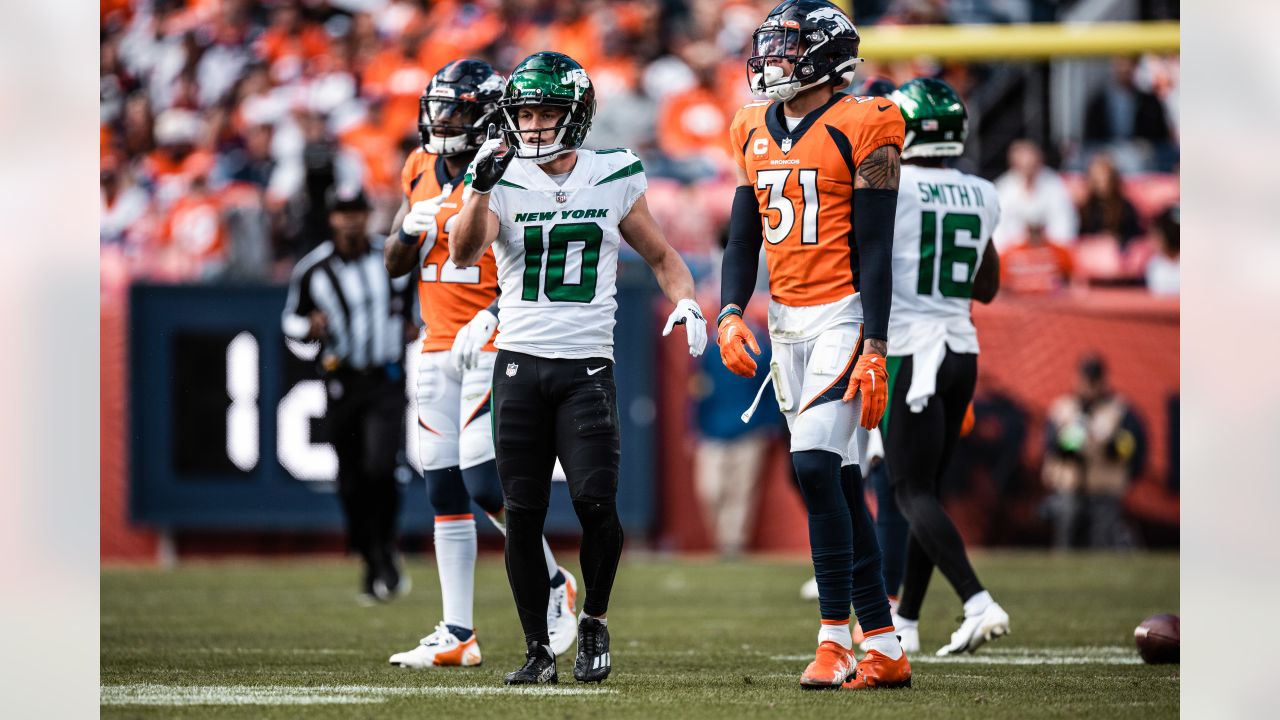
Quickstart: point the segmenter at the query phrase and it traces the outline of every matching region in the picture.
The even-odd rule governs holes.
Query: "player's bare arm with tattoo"
[[[857,167],[854,182],[853,221],[857,244],[850,252],[858,252],[859,266],[858,290],[861,296],[864,316],[862,353],[854,370],[854,377],[843,399],[850,400],[862,389],[863,403],[861,424],[869,429],[879,423],[888,394],[877,384],[888,384],[885,367],[888,345],[887,331],[892,294],[892,250],[898,190],[901,170],[899,149],[893,145],[883,145],[867,155]]]

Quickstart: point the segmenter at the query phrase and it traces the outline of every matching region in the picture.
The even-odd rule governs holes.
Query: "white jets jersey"
[[[954,352],[978,353],[978,339],[970,315],[973,282],[1000,215],[996,189],[990,181],[952,169],[902,164],[893,245],[893,297],[888,335],[890,355],[913,355],[937,349],[941,340]]]
[[[500,290],[498,348],[549,358],[613,357],[613,331],[615,323],[617,265],[621,239],[619,224],[648,187],[639,158],[627,149],[591,151],[579,150],[574,168],[561,185],[530,160],[515,158],[491,194],[489,207],[500,219],[500,232],[494,244]]]

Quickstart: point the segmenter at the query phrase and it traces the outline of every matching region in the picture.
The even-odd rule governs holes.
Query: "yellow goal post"
[[[1000,25],[934,25],[870,26],[858,29],[862,39],[860,53],[870,61],[885,62],[923,57],[961,61],[1012,60],[1038,60],[1073,57],[1099,57],[1148,53],[1177,54],[1180,48],[1180,24],[1176,21],[1131,22],[1049,23]]]

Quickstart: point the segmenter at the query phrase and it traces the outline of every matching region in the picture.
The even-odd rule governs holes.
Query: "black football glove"
[[[495,124],[489,123],[487,131],[487,139],[480,147],[466,171],[465,180],[474,192],[485,194],[490,192],[496,185],[515,156],[515,152],[510,148],[498,155],[502,142],[501,134]]]

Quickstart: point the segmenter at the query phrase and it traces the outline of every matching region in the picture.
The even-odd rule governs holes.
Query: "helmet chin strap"
[[[788,83],[788,76],[784,75],[781,67],[774,65],[769,65],[764,68],[764,73],[755,75],[755,84],[757,91],[762,93],[771,100],[781,102],[786,102],[794,98],[799,92],[819,85],[827,81],[830,76],[823,76],[803,86],[799,80],[795,80],[793,75]],[[841,71],[839,76],[844,87],[852,86],[856,69],[856,64],[862,62],[862,58],[855,58],[847,63],[847,68]]]
[[[539,165],[544,164],[564,154],[573,148],[563,146],[568,127],[561,127],[551,143],[539,144],[527,143],[521,134],[517,133],[517,140],[524,154],[517,153],[517,157],[521,157]],[[548,151],[544,152],[547,148],[552,148]]]
[[[572,148],[562,148],[550,154],[527,158],[530,161],[537,165],[542,165],[554,160],[568,152]]]
[[[769,99],[780,102],[786,102],[794,98],[800,89],[800,82],[792,79],[788,82],[781,82],[789,78],[783,72],[782,68],[776,65],[765,65],[761,77],[764,93]]]
[[[468,144],[468,139],[465,131],[464,134],[447,137],[442,137],[432,134],[427,145],[427,149],[434,154],[443,155],[447,156],[464,152],[471,148]]]

